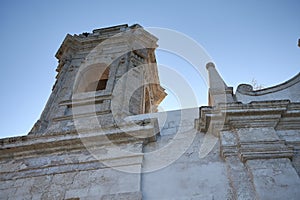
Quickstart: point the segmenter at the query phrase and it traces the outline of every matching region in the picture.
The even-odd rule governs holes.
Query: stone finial
[[[231,87],[228,87],[216,69],[216,68],[213,62],[210,62],[206,64],[206,67],[208,72],[209,82],[209,104],[210,106],[214,106],[218,104],[219,103],[233,102],[233,92]]]
[[[224,88],[226,88],[228,87],[216,69],[214,63],[210,62],[206,64],[207,72],[208,70],[209,82],[209,88],[212,89],[222,90],[223,92]]]
[[[210,67],[216,68],[215,67],[214,63],[210,62],[209,61],[206,65],[206,67],[207,71]]]

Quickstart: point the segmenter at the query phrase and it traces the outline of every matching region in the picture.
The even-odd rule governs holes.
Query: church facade
[[[209,96],[208,105],[204,107],[164,112],[157,112],[158,105],[167,95],[160,83],[156,62],[155,53],[158,38],[137,25],[123,25],[93,30],[93,32],[76,35],[67,35],[57,53],[58,64],[56,80],[52,92],[39,120],[35,124],[27,136],[0,139],[1,144],[0,165],[0,199],[63,199],[67,200],[104,199],[136,199],[202,199],[206,200],[227,199],[299,199],[300,193],[300,74],[279,85],[255,91],[251,85],[241,84],[235,91],[224,82],[213,63],[207,63],[206,67],[209,79]]]

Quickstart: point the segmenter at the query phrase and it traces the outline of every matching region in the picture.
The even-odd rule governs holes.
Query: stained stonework
[[[214,93],[209,93],[213,103],[210,107],[204,107],[200,108],[200,118],[196,122],[196,126],[199,131],[215,135],[220,140],[220,154],[227,166],[229,180],[235,199],[284,199],[282,198],[296,199],[300,196],[299,161],[300,123],[300,73],[290,80],[277,86],[256,91],[253,91],[252,86],[243,84],[238,87],[236,94],[226,92],[228,87],[223,84],[219,84],[218,89],[224,92]],[[209,72],[216,83],[223,83],[214,66],[210,66]]]
[[[102,127],[111,125],[117,123],[121,123],[123,118],[127,116],[151,112],[156,112],[158,104],[163,100],[166,95],[163,88],[160,86],[154,51],[157,46],[156,42],[157,38],[147,32],[139,25],[121,25],[112,27],[93,30],[93,33],[85,33],[78,35],[67,35],[56,54],[59,64],[56,70],[57,71],[56,82],[53,87],[52,93],[40,118],[29,133],[34,135],[75,131],[75,129],[90,129],[100,123]]]
[[[66,199],[70,200],[99,199],[106,200],[115,199],[146,200],[169,199],[183,200],[190,199],[208,200],[281,199],[299,199],[300,189],[300,74],[280,85],[256,91],[249,85],[242,84],[235,91],[226,84],[217,71],[213,63],[208,63],[206,67],[209,79],[209,105],[197,108],[155,113],[158,105],[166,95],[159,82],[154,52],[157,39],[138,25],[129,26],[123,25],[98,30],[78,35],[67,35],[56,55],[59,61],[57,79],[50,97],[40,119],[27,136],[0,139],[0,199]]]

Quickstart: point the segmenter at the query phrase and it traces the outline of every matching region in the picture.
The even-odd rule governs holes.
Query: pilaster
[[[247,104],[243,104],[238,102],[232,103],[220,104],[215,107],[205,107],[201,108],[198,127],[200,131],[209,132],[213,126],[215,134],[220,140],[220,152],[221,156],[226,162],[228,173],[228,177],[231,183],[232,189],[236,199],[268,199],[275,194],[275,198],[280,199],[286,196],[296,197],[300,194],[297,189],[300,184],[300,180],[292,162],[293,160],[298,158],[296,153],[299,141],[295,138],[298,133],[296,130],[299,123],[299,112],[296,108],[299,103],[292,103],[287,100],[280,101],[268,101],[254,102]],[[282,131],[283,127],[290,128]],[[290,108],[294,109],[292,115]],[[269,189],[273,194],[269,194]],[[289,140],[290,137],[294,138]]]

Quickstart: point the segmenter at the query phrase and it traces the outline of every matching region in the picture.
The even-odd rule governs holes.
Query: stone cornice
[[[219,121],[225,125],[223,126],[228,126],[236,128],[251,127],[275,127],[279,125],[284,125],[281,123],[288,123],[296,128],[299,126],[300,122],[300,103],[292,103],[288,100],[279,100],[277,101],[270,101],[252,102],[248,104],[244,104],[239,102],[223,104],[219,104],[218,106],[214,107],[200,107],[200,118],[198,121],[199,125],[198,130],[206,132],[208,129],[211,122]],[[288,118],[288,121],[285,120]]]
[[[142,121],[135,121],[128,125],[128,123],[117,127],[113,126],[95,130],[80,130],[79,133],[77,131],[56,133],[44,135],[31,135],[8,138],[0,139],[0,159],[10,159],[30,157],[38,156],[41,154],[45,155],[51,153],[62,153],[68,151],[83,149],[90,145],[90,146],[97,147],[105,145],[110,145],[114,143],[126,143],[137,142],[146,143],[150,140],[151,141],[155,140],[157,134],[159,134],[156,127],[158,125],[156,120],[146,120]]]
[[[285,140],[280,139],[273,128],[245,128],[240,130],[222,131],[220,133],[220,152],[223,158],[226,158],[232,156],[238,156],[242,162],[246,162],[247,160],[260,159],[290,158],[291,159],[294,155],[294,147],[287,145]]]
[[[127,42],[132,43],[135,41],[144,45],[143,49],[144,48],[156,48],[157,46],[156,41],[157,43],[158,38],[157,38],[148,32],[143,29],[140,25],[133,25],[129,27],[126,23],[125,25],[121,25],[112,27],[99,29],[95,29],[92,33],[85,33],[78,35],[72,35],[68,34],[65,38],[60,47],[55,55],[56,58],[61,61],[63,59],[65,52],[69,49],[75,49],[85,44],[91,44],[90,46],[91,50],[99,44],[105,40],[110,38],[113,36],[115,41],[121,38],[126,38]]]

